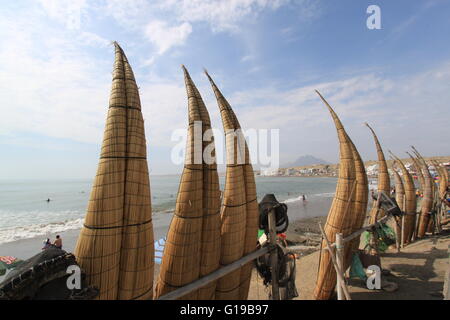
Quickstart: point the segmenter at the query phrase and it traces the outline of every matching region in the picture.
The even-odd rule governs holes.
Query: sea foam
[[[19,240],[32,238],[40,236],[44,236],[48,234],[52,234],[64,232],[64,231],[80,229],[83,225],[84,219],[80,218],[78,219],[65,221],[63,222],[56,222],[44,224],[37,224],[25,226],[0,229],[0,244],[11,242]]]

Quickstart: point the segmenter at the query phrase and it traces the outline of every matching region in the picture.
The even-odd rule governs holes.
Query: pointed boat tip
[[[181,69],[182,69],[185,76],[189,78],[190,78],[190,75],[187,69],[184,64],[181,64]]]
[[[116,40],[113,40],[112,43],[113,46],[114,44],[115,49],[122,51],[123,51],[123,50],[119,44]]]
[[[207,69],[205,68],[203,68],[203,70],[205,74],[209,80],[210,82],[214,83],[214,82],[211,77],[210,74],[209,74]]]

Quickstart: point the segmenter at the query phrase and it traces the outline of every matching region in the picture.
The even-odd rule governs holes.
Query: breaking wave
[[[44,224],[38,224],[25,226],[0,229],[0,244],[11,242],[24,239],[32,238],[49,234],[60,233],[65,231],[79,229],[82,227],[84,219],[80,218],[78,219],[65,221],[63,222],[56,222]]]

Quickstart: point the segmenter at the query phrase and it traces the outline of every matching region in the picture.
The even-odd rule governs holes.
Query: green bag
[[[396,243],[396,235],[393,229],[391,228],[387,225],[383,223],[384,224],[378,225],[375,228],[375,233],[377,237],[378,248],[376,249],[380,252],[385,252],[389,246]],[[367,231],[366,230],[363,234],[364,243],[365,247],[368,247],[370,242],[371,233]]]
[[[350,271],[350,278],[360,278],[360,279],[365,281],[367,278],[367,277],[360,259],[358,253],[354,253],[352,257],[352,261]]]

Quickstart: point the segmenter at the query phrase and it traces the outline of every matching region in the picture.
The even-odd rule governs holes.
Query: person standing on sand
[[[306,201],[306,197],[304,193],[302,196],[302,200],[305,201]]]
[[[56,235],[56,240],[54,242],[54,246],[59,249],[62,249],[62,240],[60,236],[61,235]]]

